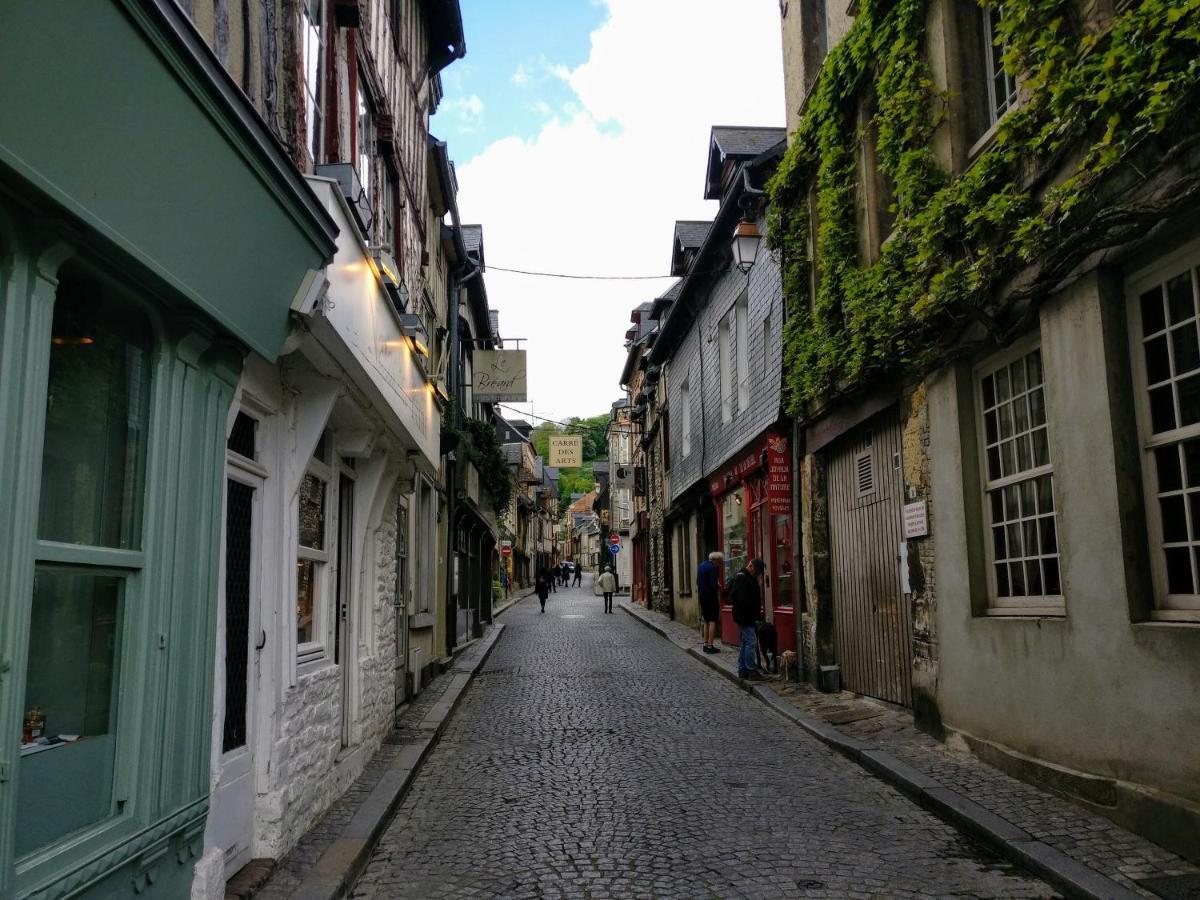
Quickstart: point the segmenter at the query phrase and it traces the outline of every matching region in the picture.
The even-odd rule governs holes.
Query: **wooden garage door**
[[[895,413],[885,413],[841,440],[831,452],[829,475],[829,519],[835,647],[845,689],[911,706],[912,633],[911,609],[901,590],[899,563],[903,493],[900,426]]]

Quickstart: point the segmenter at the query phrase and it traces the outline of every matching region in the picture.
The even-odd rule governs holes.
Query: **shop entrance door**
[[[226,489],[225,535],[216,666],[223,683],[217,699],[221,716],[215,740],[219,743],[218,776],[207,823],[209,843],[223,849],[227,879],[251,859],[255,791],[254,754],[255,699],[258,680],[258,652],[262,645],[258,621],[260,536],[259,513],[262,479],[258,474],[229,465]]]
[[[901,427],[896,413],[886,413],[844,438],[831,452],[828,485],[829,533],[835,646],[844,688],[906,706],[911,706],[912,634],[911,611],[902,589],[899,566],[903,489],[901,466]]]

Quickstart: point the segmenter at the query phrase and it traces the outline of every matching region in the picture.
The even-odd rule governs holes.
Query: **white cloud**
[[[577,95],[577,104],[546,122],[532,140],[509,138],[495,142],[459,168],[460,204],[466,222],[482,222],[488,261],[499,266],[568,273],[641,275],[668,271],[673,222],[677,219],[712,217],[716,205],[701,199],[709,130],[713,124],[782,125],[785,116],[777,0],[740,0],[733,16],[728,0],[608,0],[609,19],[592,34],[589,60],[574,70],[547,71],[567,81]],[[602,412],[620,395],[618,382],[625,355],[623,342],[631,308],[668,288],[670,281],[582,281],[529,277],[490,270],[486,278],[490,302],[499,310],[502,334],[528,339],[531,400],[535,414],[556,418]]]
[[[470,133],[475,131],[481,124],[484,111],[484,103],[478,95],[472,94],[467,97],[454,98],[443,101],[441,108],[445,110],[455,118],[455,127],[459,133]]]
[[[525,64],[521,62],[510,77],[510,82],[519,87],[523,87],[527,85],[531,78],[529,70]]]

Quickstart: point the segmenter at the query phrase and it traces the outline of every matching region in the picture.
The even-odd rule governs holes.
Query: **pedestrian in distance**
[[[576,586],[581,586],[583,573],[582,566],[579,562],[575,562],[574,568],[573,585]]]
[[[565,562],[561,562],[558,568],[562,586],[567,587],[569,579],[569,570]]]
[[[762,559],[756,558],[749,561],[743,570],[735,575],[730,584],[730,595],[733,618],[738,627],[741,644],[738,659],[738,674],[740,678],[756,681],[766,680],[757,670],[756,649],[756,625],[763,617],[763,602],[760,581],[766,567]]]
[[[506,600],[509,596],[510,592],[511,581],[506,567],[501,567],[501,580]]]
[[[541,613],[545,613],[545,607],[549,592],[549,580],[544,569],[536,580],[535,589],[540,602],[541,609]]]
[[[552,592],[557,592],[557,579],[555,576],[556,568],[552,570],[548,568],[543,570],[543,576]]]
[[[598,585],[604,599],[604,613],[612,613],[613,595],[616,589],[617,583],[615,575],[612,566],[607,566],[605,570],[599,577]]]
[[[720,603],[719,596],[720,588],[719,565],[724,559],[723,553],[714,550],[697,568],[696,583],[698,591],[704,641],[703,652],[711,654],[719,652],[714,643],[720,618]]]

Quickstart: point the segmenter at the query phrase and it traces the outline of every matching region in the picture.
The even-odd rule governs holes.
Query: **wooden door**
[[[900,557],[903,481],[901,467],[901,429],[896,413],[885,413],[841,440],[831,452],[829,475],[829,523],[835,646],[844,688],[907,706],[911,706],[912,628],[910,605],[901,588]]]

